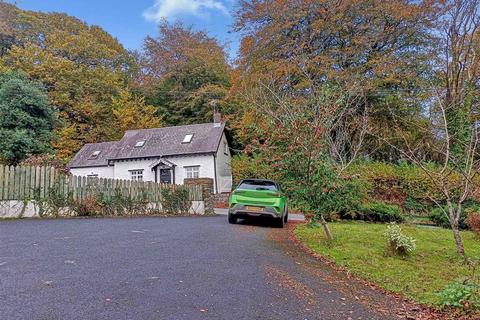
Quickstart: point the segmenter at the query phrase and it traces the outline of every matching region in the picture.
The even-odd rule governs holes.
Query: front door
[[[171,170],[172,169],[160,169],[160,183],[162,183],[171,184],[172,183]]]

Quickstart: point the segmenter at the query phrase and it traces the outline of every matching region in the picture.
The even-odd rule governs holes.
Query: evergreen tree
[[[15,164],[26,158],[28,154],[39,154],[46,153],[51,151],[50,142],[55,121],[55,114],[54,110],[48,103],[48,98],[46,93],[42,87],[38,84],[21,75],[13,73],[4,73],[0,75],[0,157],[5,161],[9,163]]]

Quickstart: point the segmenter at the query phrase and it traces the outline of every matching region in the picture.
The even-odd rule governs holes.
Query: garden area
[[[308,183],[296,183],[288,178],[293,173],[285,169],[279,172],[265,172],[283,182],[282,186],[290,196],[290,209],[294,207],[305,212],[307,223],[299,226],[295,231],[296,237],[315,253],[357,276],[371,282],[388,291],[398,293],[408,299],[446,311],[453,309],[462,314],[470,315],[477,314],[480,307],[480,272],[479,268],[480,250],[480,182],[478,174],[474,176],[471,191],[461,204],[460,212],[456,210],[458,203],[452,204],[453,212],[458,214],[458,227],[465,256],[459,255],[451,227],[447,196],[458,200],[462,189],[462,174],[450,170],[445,190],[441,189],[430,175],[441,168],[433,163],[423,164],[431,171],[425,171],[422,166],[406,162],[391,163],[376,161],[356,160],[339,173],[338,165],[323,159],[316,159],[310,173],[311,177]],[[254,163],[259,160],[236,157],[237,170],[242,169],[249,175],[262,168]]]
[[[480,308],[480,204],[478,196],[480,182],[476,175],[470,196],[462,203],[458,222],[465,258],[458,254],[449,218],[445,195],[441,193],[433,180],[418,166],[402,163],[396,165],[379,162],[355,162],[345,170],[342,177],[335,181],[337,191],[324,192],[324,204],[320,206],[332,237],[330,241],[319,219],[317,209],[306,215],[309,223],[299,226],[295,231],[296,237],[315,253],[353,274],[391,292],[399,293],[405,298],[443,310],[455,309],[460,313],[477,315]],[[456,187],[462,177],[451,173],[449,192],[455,194],[462,188]]]
[[[389,291],[399,293],[409,299],[436,307],[456,302],[449,298],[449,293],[444,291],[449,284],[456,283],[460,284],[467,280],[472,280],[472,268],[456,255],[451,231],[446,229],[406,224],[401,226],[402,230],[406,236],[414,238],[416,247],[415,252],[408,256],[400,257],[388,253],[386,241],[384,236],[387,226],[383,224],[338,221],[330,224],[334,239],[334,246],[328,246],[324,233],[318,225],[301,225],[295,231],[296,237],[307,245],[311,250],[361,278],[372,282]],[[466,231],[462,233],[467,255],[480,257],[480,243],[473,233]],[[456,293],[461,292],[461,287],[457,286]]]

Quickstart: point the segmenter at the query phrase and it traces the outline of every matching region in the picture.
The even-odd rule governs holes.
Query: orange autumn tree
[[[86,143],[113,139],[118,137],[117,129],[123,120],[114,115],[114,104],[111,99],[117,97],[124,99],[120,94],[129,88],[138,69],[135,59],[117,40],[98,26],[90,26],[78,19],[64,14],[53,13],[49,14],[21,10],[15,7],[10,7],[13,11],[13,20],[11,24],[13,41],[0,60],[0,68],[25,73],[31,78],[42,82],[48,92],[50,104],[54,106],[62,123],[56,131],[53,147],[56,154],[60,159],[67,161]],[[135,104],[138,111],[143,111],[144,104],[132,96],[129,105]],[[152,122],[157,124],[156,113],[148,112]]]
[[[6,4],[4,1],[0,1],[0,56],[6,53],[8,49],[12,44],[13,40],[12,23],[13,15],[12,17],[14,7],[10,4]]]
[[[147,102],[158,107],[160,112],[165,115],[164,121],[170,125],[211,122],[213,112],[212,103],[217,103],[222,110],[224,106],[223,101],[227,95],[230,84],[230,67],[227,61],[227,57],[223,47],[216,39],[209,36],[204,31],[194,31],[191,27],[187,27],[180,23],[171,24],[164,20],[159,26],[159,34],[156,38],[149,37],[145,39],[142,66],[145,74],[142,80],[143,89],[147,97]]]
[[[146,105],[144,97],[132,93],[128,90],[121,90],[118,96],[112,98],[112,103],[113,113],[117,127],[115,128],[116,134],[115,138],[121,138],[125,131],[136,129],[151,128],[162,127],[162,120],[160,117],[156,116],[157,110],[153,105]]]
[[[305,0],[297,1],[275,0],[262,0],[256,1],[242,0],[236,13],[235,30],[243,35],[238,63],[238,67],[242,74],[239,84],[245,88],[251,87],[260,79],[273,75],[278,81],[280,88],[302,91],[312,83],[316,86],[333,83],[349,90],[352,84],[360,84],[365,98],[364,105],[358,105],[357,117],[361,117],[366,105],[369,111],[369,125],[383,135],[388,136],[389,132],[383,124],[390,108],[402,115],[404,131],[411,132],[415,129],[410,124],[421,113],[421,104],[412,98],[422,95],[421,90],[434,74],[429,60],[432,56],[431,45],[434,40],[431,29],[438,14],[438,1],[387,0],[383,1],[349,0],[336,1],[328,0]],[[393,158],[399,156],[393,149],[368,136],[365,143],[374,150],[381,150],[378,157]],[[259,118],[254,109],[248,108],[242,115],[254,114],[246,118]],[[412,139],[422,139],[412,134]]]

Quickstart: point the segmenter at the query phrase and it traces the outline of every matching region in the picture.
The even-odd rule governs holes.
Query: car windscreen
[[[238,189],[245,190],[265,190],[278,191],[278,189],[275,183],[270,181],[264,181],[248,180],[244,180],[246,181],[242,181],[238,187]]]

